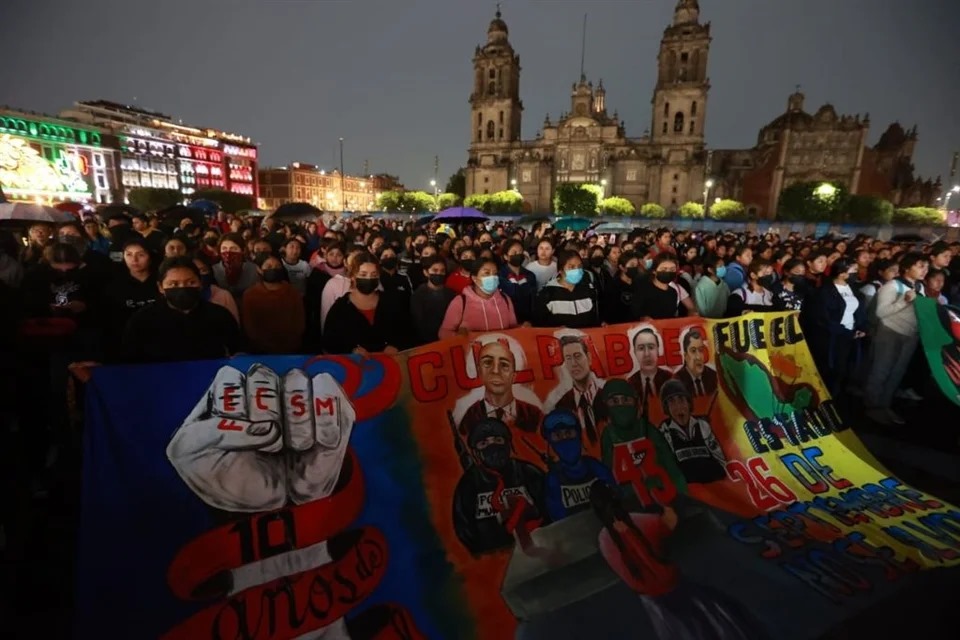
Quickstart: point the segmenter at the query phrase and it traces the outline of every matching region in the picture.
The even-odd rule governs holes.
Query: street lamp
[[[340,182],[342,201],[341,200],[342,208],[341,213],[344,213],[346,209],[346,200],[344,184],[344,171],[343,152],[344,138],[340,136],[339,141],[340,163]]]
[[[704,217],[707,217],[708,210],[708,201],[710,189],[714,186],[715,183],[713,179],[707,179],[704,186],[703,197]]]
[[[439,212],[439,192],[437,186],[437,182],[434,178],[430,180],[430,185],[433,191],[434,196],[435,200],[435,207]]]
[[[512,180],[511,178],[511,185],[514,190],[518,189],[517,188],[517,181],[514,177]]]

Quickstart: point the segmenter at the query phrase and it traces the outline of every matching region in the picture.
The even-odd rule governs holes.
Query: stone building
[[[891,124],[874,147],[867,147],[870,124],[869,115],[838,115],[832,104],[824,104],[813,115],[804,110],[805,96],[799,90],[788,98],[787,111],[761,129],[755,146],[751,149],[731,150],[712,150],[709,154],[709,175],[713,186],[704,194],[710,198],[732,198],[743,202],[751,215],[766,218],[774,217],[781,192],[793,184],[807,182],[828,182],[844,186],[852,193],[877,196],[891,201],[898,206],[932,205],[939,191],[939,182],[914,178],[911,160],[917,138],[916,127],[907,132],[897,123]]]
[[[373,175],[368,177],[344,175],[342,180],[338,169],[329,172],[311,164],[295,162],[287,166],[259,169],[260,196],[258,200],[259,209],[272,210],[284,204],[295,202],[304,202],[326,211],[371,211],[376,209],[377,185]]]
[[[562,183],[589,183],[602,185],[605,196],[622,196],[638,207],[647,202],[656,202],[670,209],[703,197],[706,157],[704,137],[709,81],[707,73],[711,37],[709,24],[700,24],[698,0],[678,0],[672,24],[665,29],[658,58],[658,76],[652,99],[652,119],[650,127],[641,137],[627,137],[625,124],[615,110],[610,114],[603,80],[594,85],[583,74],[572,87],[570,109],[553,122],[548,115],[532,141],[521,138],[520,59],[509,40],[509,32],[499,10],[488,28],[487,43],[475,50],[473,91],[471,95],[471,136],[466,173],[466,195],[489,193],[514,188],[523,196],[526,209],[539,212],[552,211],[555,188]]]

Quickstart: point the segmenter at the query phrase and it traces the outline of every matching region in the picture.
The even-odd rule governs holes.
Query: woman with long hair
[[[590,504],[603,526],[598,538],[599,551],[616,574],[638,594],[657,636],[662,640],[677,638],[710,640],[759,639],[766,635],[741,607],[712,589],[686,581],[677,567],[666,558],[664,552],[665,542],[677,524],[677,515],[671,507],[664,507],[662,514],[628,512],[614,489],[602,482],[594,482],[590,489]]]

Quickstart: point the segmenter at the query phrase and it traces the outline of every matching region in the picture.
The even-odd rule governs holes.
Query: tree
[[[520,213],[522,208],[523,200],[519,192],[512,190],[505,190],[490,195],[487,209],[484,213],[493,214],[497,214]]]
[[[405,192],[402,197],[400,205],[401,211],[411,213],[417,213],[434,211],[437,203],[433,195],[422,191],[413,191],[411,192]]]
[[[945,218],[943,212],[938,209],[930,207],[910,207],[895,210],[892,218],[893,224],[902,225],[941,225],[945,224]]]
[[[461,197],[455,193],[448,192],[439,194],[437,198],[437,210],[441,211],[445,209],[458,206],[461,201]]]
[[[603,189],[597,185],[585,184],[563,183],[557,187],[554,199],[554,206],[557,213],[563,215],[596,215],[600,197]]]
[[[466,197],[463,202],[463,206],[474,208],[487,214],[489,208],[490,194],[473,194],[473,195]]]
[[[640,210],[640,214],[642,217],[660,219],[666,217],[666,211],[664,207],[656,203],[649,202],[641,206]]]
[[[254,208],[254,199],[251,195],[239,194],[224,190],[200,190],[191,195],[193,200],[209,200],[220,205],[221,209],[228,213],[234,213],[242,210]]]
[[[738,201],[730,199],[722,199],[710,206],[710,217],[719,220],[732,220],[741,219],[745,217],[746,208],[744,204]]]
[[[376,206],[378,210],[393,213],[401,211],[402,200],[404,194],[399,191],[384,191],[377,197]]]
[[[466,198],[466,185],[465,168],[461,167],[455,173],[451,175],[446,184],[445,191],[456,195],[461,199]]]
[[[850,195],[846,205],[846,221],[863,224],[889,224],[893,218],[894,212],[894,207],[892,203],[879,197],[860,195]]]
[[[611,215],[630,216],[635,213],[635,207],[632,202],[624,198],[614,196],[600,200],[599,207],[600,214]]]
[[[680,217],[685,218],[704,218],[704,206],[700,202],[689,201],[680,206],[679,213]]]
[[[821,222],[837,222],[841,221],[849,195],[847,189],[841,185],[823,182],[805,182],[792,185],[782,191],[779,199],[777,215],[779,219],[790,221]]]
[[[142,211],[157,211],[165,209],[181,203],[183,200],[183,196],[179,190],[171,189],[142,187],[142,188],[132,188],[128,197],[131,205]]]

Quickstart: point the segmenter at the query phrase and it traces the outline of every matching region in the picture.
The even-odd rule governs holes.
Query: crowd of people
[[[419,226],[415,220],[378,220],[371,217],[309,220],[297,223],[228,215],[203,216],[189,209],[165,218],[109,206],[98,214],[58,225],[31,224],[22,240],[7,231],[0,239],[0,340],[15,357],[5,362],[6,407],[54,429],[68,417],[64,394],[71,363],[142,363],[217,358],[243,353],[393,353],[455,335],[527,326],[584,328],[677,316],[732,317],[750,311],[797,310],[820,374],[833,394],[862,390],[868,417],[887,426],[904,423],[890,406],[897,393],[913,400],[926,372],[917,352],[918,330],[912,303],[919,296],[960,303],[960,243],[903,243],[867,238],[805,238],[795,234],[707,233],[641,228],[619,235],[557,230],[545,219],[528,228],[506,223]]]

